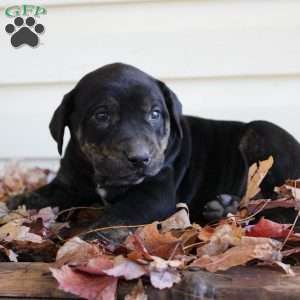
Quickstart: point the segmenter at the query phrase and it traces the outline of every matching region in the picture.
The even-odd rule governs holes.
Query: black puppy
[[[300,145],[290,134],[273,124],[262,121],[247,123],[218,121],[182,116],[181,105],[175,94],[163,83],[131,66],[117,63],[105,66],[83,77],[73,90],[67,94],[55,112],[50,125],[50,131],[58,146],[58,152],[62,153],[64,131],[66,126],[70,128],[71,137],[56,178],[48,185],[32,193],[13,198],[9,203],[10,209],[24,203],[29,208],[41,208],[47,206],[58,206],[62,209],[74,206],[85,206],[95,202],[110,203],[105,213],[94,226],[105,226],[115,224],[142,224],[165,218],[174,212],[177,202],[185,202],[189,205],[192,220],[199,222],[218,218],[237,208],[239,199],[245,191],[249,165],[273,155],[275,163],[262,185],[263,196],[268,197],[272,196],[274,186],[282,184],[286,178],[294,179],[300,177]]]

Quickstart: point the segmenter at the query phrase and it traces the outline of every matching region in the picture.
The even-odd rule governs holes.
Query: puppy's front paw
[[[109,230],[99,231],[98,232],[96,228],[95,231],[91,230],[88,233],[81,235],[81,238],[87,241],[96,240],[100,240],[104,241],[117,245],[122,243],[129,235],[132,231],[131,231],[127,229],[116,228],[118,229]]]
[[[25,199],[22,195],[18,195],[20,196],[15,196],[7,200],[6,204],[9,210],[14,210],[18,208],[19,206],[24,205]]]
[[[29,192],[19,195],[15,196],[11,198],[6,202],[8,209],[12,210],[17,209],[20,205],[25,205],[27,209],[40,209],[44,207],[51,206],[49,202],[38,194],[39,193],[33,192]]]
[[[122,243],[128,236],[135,229],[126,227],[129,221],[122,220],[116,217],[108,212],[104,212],[101,218],[95,222],[90,223],[88,227],[89,229],[88,231],[83,233],[81,236],[84,240],[105,240],[109,242],[116,243]]]
[[[218,195],[216,199],[209,202],[205,205],[203,213],[204,218],[208,221],[212,221],[217,220],[223,217],[226,217],[228,213],[230,213],[234,214],[237,212],[239,205],[241,199],[239,197],[232,195],[224,194],[220,194],[222,195]]]

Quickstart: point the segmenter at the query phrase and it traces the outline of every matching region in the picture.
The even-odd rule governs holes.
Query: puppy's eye
[[[108,112],[103,111],[101,112],[97,112],[95,115],[96,120],[99,122],[108,122],[110,118],[109,114],[108,113]]]
[[[160,110],[156,109],[155,109],[151,111],[150,116],[150,120],[155,121],[155,120],[159,120],[161,116],[161,114]]]

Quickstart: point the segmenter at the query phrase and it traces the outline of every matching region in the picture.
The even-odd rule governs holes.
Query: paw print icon
[[[45,29],[44,25],[40,24],[36,24],[36,20],[32,17],[28,17],[25,21],[22,17],[16,17],[14,20],[14,24],[7,24],[5,27],[5,31],[9,34],[11,35],[11,42],[12,46],[16,48],[24,44],[25,44],[32,47],[36,47],[39,43],[39,35],[43,33]]]

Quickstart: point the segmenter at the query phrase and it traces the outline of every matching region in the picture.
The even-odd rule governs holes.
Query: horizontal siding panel
[[[298,92],[300,89],[300,78],[276,78],[252,79],[219,80],[194,80],[170,83],[170,86],[174,88],[177,93],[183,101],[184,113],[213,119],[238,120],[248,122],[255,120],[267,120],[273,122],[286,129],[296,137],[300,142],[300,127],[298,126],[300,117],[300,104]]]
[[[142,3],[149,2],[147,3],[167,2],[171,2],[175,3],[182,2],[200,2],[203,4],[205,4],[213,1],[210,0],[31,0],[30,3],[24,3],[24,1],[18,0],[1,0],[0,8],[5,8],[10,6],[17,5],[27,4],[36,5],[48,7],[57,6],[69,6],[78,5],[82,6],[93,5],[100,5],[104,4],[106,5],[123,4],[138,3]],[[266,2],[272,2],[276,4],[281,5],[290,2],[296,2],[299,0],[238,0],[214,0],[213,2],[218,5],[220,4],[223,5],[247,5],[247,2],[251,2],[255,4],[263,4]]]
[[[166,80],[182,101],[185,113],[210,118],[218,119],[250,121],[257,119],[265,119],[277,123],[291,132],[300,140],[300,130],[298,123],[300,112],[299,92],[300,88],[300,0],[201,0],[197,1],[159,0],[32,0],[29,4],[44,5],[48,8],[48,14],[38,20],[46,26],[46,33],[41,36],[41,45],[35,49],[24,47],[16,50],[9,45],[9,38],[3,30],[0,36],[1,61],[0,84],[0,168],[10,157],[25,158],[25,164],[37,164],[57,168],[58,157],[56,146],[49,133],[48,126],[52,113],[60,102],[62,97],[84,74],[109,62],[121,61],[135,65],[156,77]],[[0,4],[0,14],[3,16],[4,8],[24,1],[2,0]],[[11,19],[2,17],[0,23],[2,29]]]
[[[251,0],[251,1],[166,1],[150,3],[146,2],[125,4],[119,3],[112,5],[86,5],[83,0],[76,6],[49,6],[47,16],[41,18],[41,22],[46,25],[46,32],[41,37],[41,45],[36,50],[25,46],[15,50],[10,46],[8,36],[2,34],[0,39],[1,63],[0,84],[30,84],[38,82],[46,83],[76,81],[85,73],[109,62],[121,61],[133,64],[161,78],[172,79],[204,78],[233,76],[282,75],[300,74],[300,1]],[[3,28],[9,19],[0,17],[0,28]]]
[[[53,157],[58,156],[56,150],[56,146],[49,133],[48,127],[52,114],[61,101],[62,95],[67,88],[60,85],[49,86],[24,86],[4,87],[0,88],[0,101],[1,105],[0,114],[0,134],[1,138],[0,153],[0,158],[24,158]]]
[[[176,92],[183,104],[185,113],[209,118],[248,121],[260,119],[264,119],[275,122],[287,129],[300,140],[300,129],[298,125],[300,113],[299,91],[300,87],[300,77],[276,78],[267,77],[258,79],[245,79],[195,80],[172,80],[168,81],[169,86]],[[60,103],[62,96],[72,88],[73,84],[60,84],[61,85],[19,86],[9,86],[0,88],[0,101],[1,105],[0,116],[0,134],[1,138],[0,153],[0,158],[19,157],[32,158],[58,158],[55,142],[52,139],[48,130],[48,124],[56,107]]]
[[[36,5],[49,7],[58,6],[63,6],[84,5],[91,5],[98,4],[96,5],[105,4],[109,4],[107,5],[119,3],[124,4],[124,3],[145,2],[152,2],[173,1],[178,1],[176,0],[31,0],[30,3],[32,5]],[[24,1],[7,0],[1,0],[0,7],[0,8],[4,8],[18,4],[18,1],[20,4],[24,4]]]

